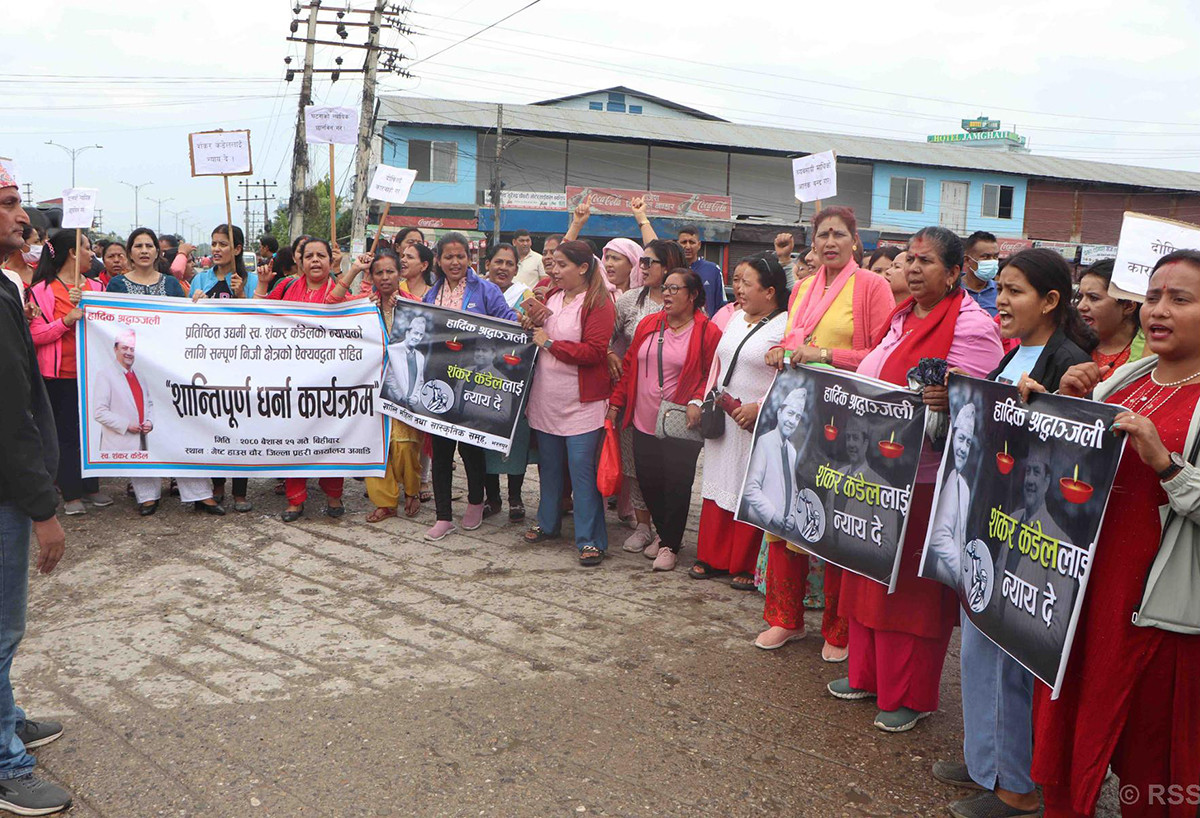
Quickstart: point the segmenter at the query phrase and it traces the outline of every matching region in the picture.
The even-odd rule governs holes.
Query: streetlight
[[[162,204],[165,202],[173,201],[173,197],[169,197],[164,199],[156,199],[148,197],[149,201],[155,202],[158,206],[157,227],[157,232],[161,235],[162,231],[161,222]]]
[[[187,215],[188,211],[185,210],[176,212],[168,210],[168,214],[175,216],[176,222],[175,233],[181,236],[181,217]],[[186,227],[186,222],[184,222],[184,227]]]
[[[96,148],[102,148],[100,144],[89,145],[73,149],[55,142],[52,140],[48,140],[45,144],[52,145],[59,147],[71,155],[72,175],[71,187],[75,188],[75,164],[77,155],[89,149]]]
[[[146,182],[136,185],[123,181],[119,182],[129,187],[134,190],[135,204],[135,224],[141,227],[140,223],[138,205],[139,201],[138,197],[140,189],[148,185],[153,184],[153,182]]]

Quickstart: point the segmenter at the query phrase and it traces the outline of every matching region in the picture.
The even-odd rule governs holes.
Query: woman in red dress
[[[1109,517],[1100,533],[1059,699],[1051,701],[1048,687],[1038,685],[1034,702],[1034,780],[1043,785],[1046,818],[1073,818],[1092,815],[1109,765],[1119,778],[1123,817],[1195,818],[1200,800],[1200,605],[1200,571],[1195,553],[1179,562],[1184,578],[1176,570],[1150,572],[1158,557],[1183,544],[1195,550],[1194,526],[1200,525],[1200,470],[1194,465],[1200,373],[1200,251],[1178,251],[1160,259],[1154,270],[1140,315],[1151,355],[1121,368],[1101,384],[1101,370],[1094,362],[1071,367],[1060,381],[1059,394],[1093,397],[1131,409],[1116,416],[1113,429],[1128,435],[1128,444],[1118,469],[1109,504]],[[1169,504],[1176,520],[1164,533],[1160,511]],[[1161,622],[1167,622],[1189,633],[1163,629]],[[1180,592],[1190,573],[1190,592]],[[1169,581],[1171,594],[1161,593]],[[1174,615],[1162,617],[1164,606]]]

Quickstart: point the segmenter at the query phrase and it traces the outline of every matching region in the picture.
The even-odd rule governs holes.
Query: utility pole
[[[369,169],[371,138],[373,134],[376,72],[381,70],[407,77],[412,76],[398,65],[404,58],[396,48],[380,45],[380,30],[386,26],[406,35],[415,33],[402,21],[410,8],[375,0],[370,9],[355,9],[347,2],[344,9],[336,9],[336,19],[319,19],[322,0],[311,0],[303,6],[298,0],[292,11],[298,16],[303,8],[308,10],[305,37],[297,37],[301,21],[297,17],[292,20],[288,41],[306,44],[293,153],[293,164],[288,206],[290,234],[294,237],[303,233],[303,215],[309,162],[306,136],[304,132],[304,108],[312,103],[313,76],[317,74],[328,74],[331,82],[335,82],[344,74],[364,74],[364,89],[356,165],[354,211],[354,237],[365,233],[365,213],[359,227],[359,213],[365,200],[366,174]],[[336,57],[332,68],[314,68],[314,48],[316,44],[341,48],[365,49],[368,53],[361,69],[343,68],[343,57]],[[350,28],[368,28],[368,43],[347,42]],[[317,25],[336,26],[337,40],[317,39]],[[283,59],[286,65],[285,80],[291,82],[297,71],[290,67],[292,57]],[[370,14],[370,22],[355,22],[347,16],[356,14]]]
[[[501,201],[502,184],[500,171],[503,149],[503,104],[497,104],[497,129],[495,143],[495,152],[492,179],[492,193],[493,215],[492,247],[498,246],[500,239]]]
[[[302,83],[299,97],[296,130],[293,147],[293,161],[289,202],[289,232],[292,237],[301,236],[303,229],[305,190],[308,167],[308,152],[304,126],[305,107],[313,102],[311,98],[313,78],[315,44],[318,11],[320,7],[320,0],[313,0],[308,6],[308,14]]]
[[[351,248],[353,252],[357,242],[362,241],[364,253],[367,218],[367,177],[370,164],[376,106],[375,99],[378,66],[380,25],[387,0],[376,0],[370,19],[368,31],[367,52],[363,66],[364,73],[362,98],[355,169],[352,210]]]
[[[32,184],[30,182],[26,182],[22,184],[25,189],[24,198],[27,203],[32,204],[34,201],[32,188]]]
[[[136,185],[123,181],[120,182],[120,183],[134,189],[135,212],[134,225],[134,229],[141,226],[140,224],[139,211],[139,193],[141,188],[154,183],[150,181]]]
[[[246,223],[244,227],[248,242],[253,232],[250,225],[252,216],[251,209],[251,204],[261,201],[263,205],[263,220],[262,231],[265,232],[266,226],[270,219],[269,214],[269,202],[274,200],[275,196],[267,192],[269,188],[275,188],[277,184],[268,182],[264,179],[257,183],[248,180],[237,183],[244,189],[246,195],[238,198],[238,202],[245,202],[245,213]],[[262,196],[253,196],[250,192],[250,188],[261,188]]]
[[[148,200],[157,204],[158,211],[157,212],[157,225],[156,230],[161,236],[162,232],[161,220],[162,210],[162,204],[165,202],[173,201],[173,197],[169,197],[164,199],[155,199],[148,196]]]
[[[103,231],[102,214],[102,209],[97,209],[94,214],[93,225],[93,229],[99,231]]]

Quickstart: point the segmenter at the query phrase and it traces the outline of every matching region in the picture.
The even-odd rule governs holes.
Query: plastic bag
[[[604,430],[604,437],[597,470],[597,486],[601,496],[608,497],[616,495],[620,492],[623,478],[621,460],[621,451],[619,434],[613,422],[606,420]]]

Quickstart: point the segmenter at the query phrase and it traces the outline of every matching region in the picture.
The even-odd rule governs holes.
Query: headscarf
[[[629,291],[644,286],[645,274],[640,265],[640,259],[643,253],[642,247],[632,240],[627,238],[616,238],[611,240],[604,246],[602,254],[610,250],[627,258],[631,264],[631,269],[628,286]]]

